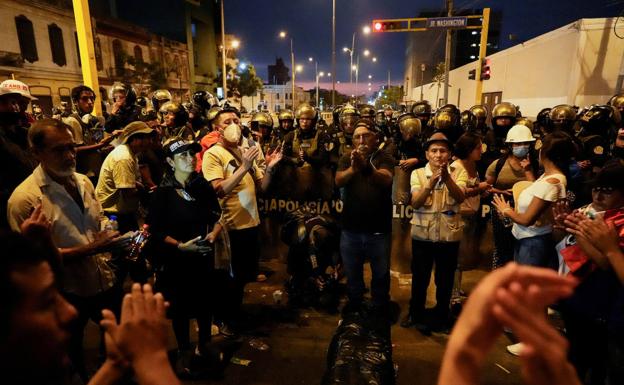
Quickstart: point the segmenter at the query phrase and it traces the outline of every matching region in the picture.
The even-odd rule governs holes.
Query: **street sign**
[[[427,18],[427,28],[439,28],[443,29],[454,28],[463,28],[467,26],[468,18],[466,17],[442,17],[438,18]]]

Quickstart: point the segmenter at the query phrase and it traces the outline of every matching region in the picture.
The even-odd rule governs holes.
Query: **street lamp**
[[[371,30],[370,26],[365,26],[362,28],[362,32],[367,35],[370,34]]]
[[[370,55],[370,51],[367,49],[366,48],[363,52],[363,55],[367,57]]]
[[[292,100],[292,109],[294,110],[296,106],[295,105],[296,101],[295,94],[295,86],[297,67],[296,69],[295,64],[294,47],[293,38],[291,36],[290,40],[291,56],[292,82],[292,92],[291,96]],[[288,36],[287,35],[286,31],[280,31],[279,36],[280,38],[284,39]]]
[[[368,76],[368,79],[372,79],[372,75],[370,73]]]
[[[373,62],[377,62],[377,57],[373,57],[372,60]]]
[[[240,45],[240,41],[238,40],[232,40],[231,43],[231,47],[234,49],[238,49]]]

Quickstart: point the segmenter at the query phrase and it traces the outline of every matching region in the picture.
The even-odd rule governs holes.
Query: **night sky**
[[[259,75],[266,81],[268,65],[274,63],[276,57],[282,57],[290,69],[290,48],[288,39],[279,39],[279,30],[284,30],[293,37],[296,62],[305,66],[303,72],[297,74],[297,84],[307,89],[314,87],[314,64],[307,61],[310,56],[318,60],[319,71],[331,72],[331,30],[332,0],[225,0],[226,33],[238,36],[241,41],[238,58],[255,65]],[[351,47],[352,32],[356,32],[356,51],[360,51],[360,93],[364,90],[369,73],[373,76],[373,91],[387,82],[387,74],[390,69],[392,84],[401,84],[404,70],[406,41],[407,33],[372,33],[366,36],[361,33],[363,25],[369,25],[373,18],[392,18],[415,17],[420,11],[444,10],[445,0],[336,0],[336,62],[338,78],[337,90],[346,93],[351,93],[349,86],[349,55],[341,50],[345,46]],[[455,0],[455,9],[478,9],[486,7],[502,11],[501,49],[512,46],[581,18],[617,16],[624,8],[624,0],[497,0]],[[366,47],[378,60],[375,64],[361,54]],[[321,87],[331,89],[331,80],[321,77]],[[507,38],[511,34],[516,35],[516,40],[512,42]]]

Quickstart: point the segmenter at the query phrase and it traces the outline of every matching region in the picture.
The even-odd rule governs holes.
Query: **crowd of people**
[[[238,338],[245,285],[258,279],[260,251],[266,239],[261,227],[263,219],[279,227],[280,218],[262,218],[257,199],[269,196],[309,202],[337,198],[342,202],[334,262],[345,275],[348,301],[342,312],[366,312],[390,319],[390,252],[393,204],[411,205],[411,298],[401,326],[427,334],[452,331],[440,378],[440,384],[475,384],[485,355],[502,331],[511,331],[518,343],[508,346],[509,353],[522,356],[523,376],[528,383],[583,384],[624,383],[624,254],[624,121],[624,94],[585,109],[563,104],[540,111],[534,121],[522,116],[519,107],[504,101],[491,110],[480,104],[462,112],[450,103],[434,110],[426,100],[395,110],[351,103],[335,107],[330,125],[321,118],[318,110],[307,104],[275,113],[257,111],[245,125],[239,110],[203,91],[195,92],[187,103],[174,100],[168,90],[155,90],[149,99],[123,83],[111,87],[112,104],[102,117],[94,115],[96,92],[82,84],[71,91],[72,105],[46,118],[34,104],[28,86],[14,79],[0,83],[0,157],[5,168],[0,176],[0,226],[5,257],[2,261],[2,296],[11,300],[2,312],[1,362],[15,384],[65,378],[68,362],[82,382],[111,383],[132,371],[139,383],[176,383],[175,375],[192,375],[210,365],[210,346],[214,325],[225,338]],[[494,249],[487,262],[495,270],[478,285],[457,320],[450,311],[453,292],[462,290],[456,275],[478,258],[483,206],[489,206]],[[103,365],[96,374],[88,372],[84,359],[83,332],[89,319],[102,325]],[[171,321],[179,350],[174,371],[167,363],[165,315]],[[311,221],[308,252],[315,264],[324,222]],[[548,313],[558,312],[564,320],[565,338],[548,323]],[[435,279],[435,308],[426,309],[426,297],[432,271]],[[370,302],[365,298],[364,263],[371,265]],[[191,343],[189,320],[197,319],[198,340]],[[298,264],[289,253],[288,272],[295,276]],[[130,294],[123,294],[128,282],[134,282]]]

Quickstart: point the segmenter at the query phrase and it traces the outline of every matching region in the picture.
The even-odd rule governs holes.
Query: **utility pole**
[[[295,61],[294,50],[293,39],[291,36],[290,40],[291,46],[291,55],[292,77],[292,95],[291,93],[292,106],[293,112],[295,109],[295,99],[296,101],[295,94],[295,84],[296,74]]]
[[[483,79],[481,78],[482,70],[482,65],[487,53],[487,45],[489,26],[490,8],[483,8],[483,17],[481,34],[480,43],[479,54],[479,58],[477,63],[476,76],[476,89],[475,104],[481,104],[483,85]]]
[[[73,0],[73,5],[79,48],[80,57],[82,65],[83,83],[89,87],[99,96],[99,84],[93,39],[93,31],[92,27],[88,0]],[[100,102],[94,103],[94,113],[98,116],[102,116],[102,107]]]
[[[445,70],[444,93],[444,104],[448,104],[449,75],[450,65],[451,61],[450,58],[451,54],[452,36],[452,30],[447,28],[446,33],[445,61]],[[447,16],[450,17],[452,16],[453,0],[446,0],[447,6]]]
[[[350,76],[350,83],[352,87],[353,85],[353,57],[355,42],[355,31],[353,34],[352,41],[352,45],[350,53],[350,66],[349,70]]]
[[[420,67],[421,77],[420,97],[420,101],[423,101],[423,97],[424,75],[426,68],[425,64],[423,62]]]
[[[333,0],[332,3],[332,74],[335,74],[332,78],[332,107],[335,106],[335,97],[336,89],[335,91],[336,81],[336,42],[335,38],[336,24],[336,0]]]
[[[220,0],[221,10],[221,32],[222,54],[222,77],[223,99],[227,101],[227,84],[226,61],[226,54],[225,35],[224,12],[224,0]]]

